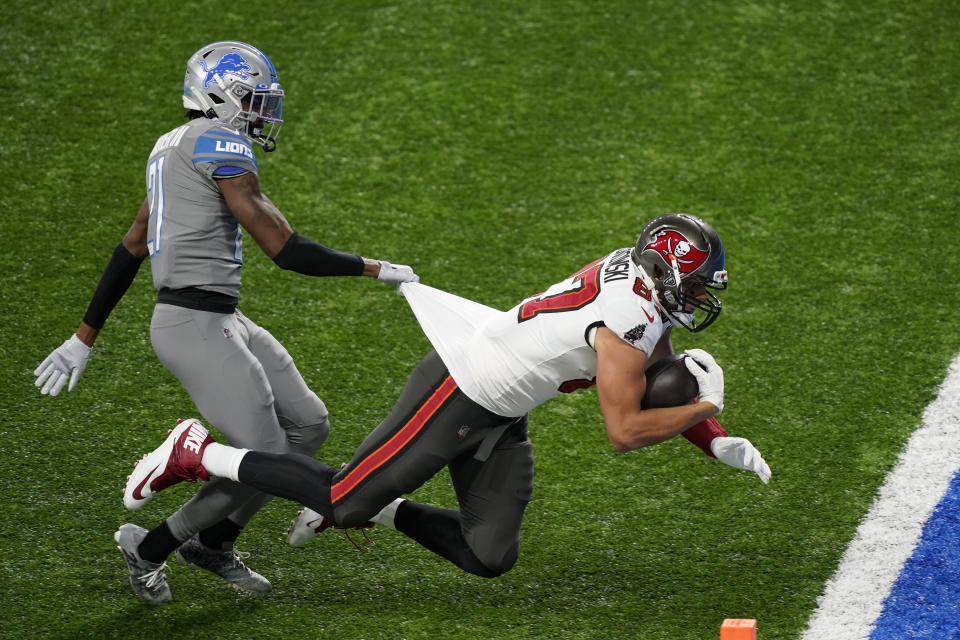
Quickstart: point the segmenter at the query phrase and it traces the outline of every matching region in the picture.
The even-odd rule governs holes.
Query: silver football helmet
[[[237,41],[219,41],[202,47],[187,60],[182,103],[188,109],[202,112],[207,117],[223,121],[261,145],[265,151],[274,151],[276,138],[282,125],[282,101],[284,93],[277,79],[276,69],[268,57],[256,47]]]
[[[656,218],[645,225],[631,254],[632,261],[639,269],[647,287],[654,292],[654,300],[658,307],[674,324],[678,324],[693,332],[701,331],[715,321],[722,309],[722,303],[712,291],[725,289],[728,284],[723,245],[715,229],[698,217],[684,213],[669,213]]]

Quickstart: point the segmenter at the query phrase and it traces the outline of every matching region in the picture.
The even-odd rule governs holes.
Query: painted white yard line
[[[960,353],[951,363],[937,397],[926,409],[921,425],[910,438],[894,469],[890,473],[842,559],[836,573],[828,582],[801,640],[862,640],[867,638],[881,612],[883,603],[902,568],[918,543],[924,524],[945,493],[960,464]]]

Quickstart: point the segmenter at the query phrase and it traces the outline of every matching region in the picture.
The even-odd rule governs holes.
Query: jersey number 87
[[[581,269],[563,281],[551,287],[545,292],[533,297],[519,307],[518,322],[523,322],[531,319],[542,313],[549,313],[571,311],[582,308],[595,300],[599,294],[601,285],[601,270],[603,258],[600,258]]]

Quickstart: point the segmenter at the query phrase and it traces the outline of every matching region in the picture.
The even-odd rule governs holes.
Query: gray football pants
[[[277,453],[299,453],[310,456],[315,454],[329,433],[328,413],[324,404],[306,384],[287,351],[271,334],[237,311],[233,314],[220,314],[157,303],[151,323],[151,342],[160,361],[184,386],[205,421],[220,432],[235,447]],[[193,497],[166,521],[174,537],[184,540],[227,517],[243,527],[271,497],[252,488],[220,477],[205,483]]]

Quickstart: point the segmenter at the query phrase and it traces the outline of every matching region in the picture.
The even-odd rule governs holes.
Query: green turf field
[[[346,1],[244,4],[52,1],[38,5],[4,2],[0,49],[7,70],[0,147],[0,362],[5,379],[0,391],[0,638],[627,638],[685,640],[714,638],[724,617],[758,618],[762,640],[797,638],[853,532],[960,345],[958,101],[956,74],[960,5],[941,1],[722,2],[718,0]],[[111,534],[127,520],[151,528],[193,494],[191,484],[170,489],[135,514],[122,508],[120,489],[135,459],[158,444],[175,419],[196,413],[188,396],[152,354],[148,325],[155,293],[146,267],[113,314],[77,389],[50,399],[33,387],[32,369],[76,328],[105,263],[144,198],[144,162],[157,136],[180,124],[183,64],[198,46],[220,38],[249,41],[270,54],[288,93],[277,153],[260,157],[262,186],[298,231],[330,246],[414,265],[425,283],[504,309],[614,248],[632,244],[643,222],[664,211],[689,211],[711,220],[725,241],[730,277],[723,317],[703,335],[675,334],[675,348],[705,347],[726,371],[725,428],[754,442],[774,469],[770,485],[707,458],[682,438],[623,456],[607,443],[594,390],[554,399],[531,418],[537,476],[517,567],[492,582],[464,574],[393,531],[373,530],[376,545],[362,554],[331,532],[302,549],[286,547],[282,533],[296,506],[276,499],[254,519],[239,545],[276,589],[266,600],[240,596],[213,577],[170,563],[171,605],[150,609],[133,595]],[[386,412],[428,344],[402,298],[370,279],[313,279],[278,270],[248,238],[241,308],[283,342],[331,411],[334,431],[320,455],[336,465]],[[452,489],[441,475],[416,494],[422,500],[452,507]]]

